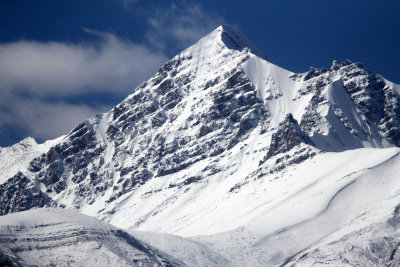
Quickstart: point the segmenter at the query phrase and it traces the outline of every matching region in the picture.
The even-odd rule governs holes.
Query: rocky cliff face
[[[247,78],[240,66],[251,54],[241,34],[226,26],[218,29],[165,64],[154,77],[140,86],[125,100],[106,114],[101,114],[80,124],[58,144],[50,148],[48,152],[30,162],[28,170],[44,191],[39,194],[53,196],[74,194],[72,204],[76,208],[80,208],[82,202],[91,205],[99,196],[104,196],[107,191],[112,192],[105,201],[108,203],[144,184],[150,179],[176,173],[204,159],[217,156],[234,146],[265,120],[266,112],[251,81]],[[5,198],[4,202],[12,206],[14,210],[22,209],[17,207]],[[189,177],[185,183],[189,183],[194,179]],[[8,188],[12,185],[3,185]]]
[[[276,132],[272,136],[271,141],[268,152],[264,160],[265,161],[273,156],[284,153],[289,151],[293,148],[302,144],[302,143],[310,145],[314,145],[310,138],[304,133],[298,124],[298,122],[293,118],[292,114],[289,113],[283,122],[280,123]]]

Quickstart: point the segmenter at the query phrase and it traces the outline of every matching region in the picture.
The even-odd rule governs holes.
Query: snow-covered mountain
[[[0,214],[4,215],[33,208],[54,207],[73,209],[134,233],[152,246],[189,266],[204,265],[211,266],[232,265],[241,266],[324,263],[373,265],[398,263],[398,205],[400,201],[400,181],[396,171],[400,163],[400,87],[371,72],[360,63],[334,61],[329,69],[311,69],[305,73],[292,73],[268,62],[243,34],[229,26],[221,26],[167,62],[152,78],[139,86],[122,102],[111,110],[81,123],[67,135],[40,145],[29,139],[8,148],[0,148]]]

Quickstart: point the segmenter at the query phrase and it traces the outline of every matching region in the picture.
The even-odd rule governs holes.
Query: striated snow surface
[[[39,209],[16,213],[0,217],[0,265],[23,266],[152,266],[178,266],[183,265],[172,258],[166,259],[154,251],[146,244],[139,241],[124,231],[91,217],[67,210],[61,209],[48,209]]]

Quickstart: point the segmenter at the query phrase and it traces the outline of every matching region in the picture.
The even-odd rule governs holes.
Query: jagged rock
[[[51,199],[44,193],[28,178],[20,172],[13,177],[8,180],[3,184],[0,184],[0,215],[4,215],[9,213],[28,210],[34,208],[43,207],[51,203]]]
[[[294,119],[292,114],[288,114],[283,122],[280,123],[276,132],[272,136],[270,145],[267,154],[260,164],[261,164],[273,156],[283,153],[287,152],[293,148],[303,143],[310,145],[314,145],[310,138],[303,132],[298,123],[297,120]]]

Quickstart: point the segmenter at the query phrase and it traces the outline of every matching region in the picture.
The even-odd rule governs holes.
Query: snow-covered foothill
[[[181,263],[166,255],[160,255],[145,243],[141,242],[126,232],[94,218],[64,209],[43,208],[11,214],[0,217],[0,265],[21,266],[150,266],[181,266]]]

